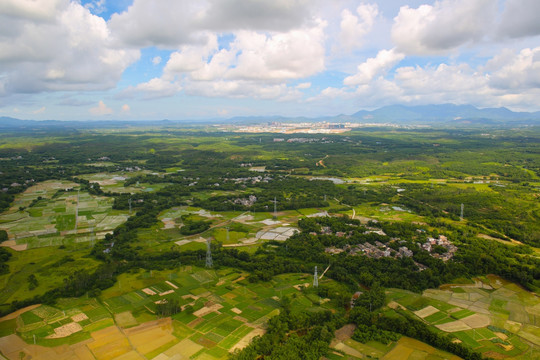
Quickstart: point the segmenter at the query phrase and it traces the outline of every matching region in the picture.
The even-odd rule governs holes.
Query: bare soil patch
[[[82,331],[82,328],[80,324],[76,322],[72,322],[70,323],[69,323],[54,329],[55,334],[50,335],[46,338],[61,338],[69,336],[77,332]]]
[[[266,331],[262,329],[256,328],[258,329],[255,329],[245,336],[235,345],[229,350],[229,352],[233,352],[237,349],[242,349],[248,345],[254,337],[259,336],[263,336]]]
[[[436,308],[430,305],[428,306],[415,312],[414,313],[422,319],[435,313],[439,312],[439,309]]]
[[[354,324],[348,324],[335,331],[335,338],[340,341],[344,341],[350,339],[355,331],[356,327]]]
[[[443,324],[437,325],[435,326],[438,328],[443,331],[448,332],[453,332],[469,330],[472,328],[466,324],[461,320],[456,321]]]
[[[487,315],[481,314],[475,314],[468,317],[461,319],[464,323],[472,328],[480,328],[487,327],[491,323],[489,318]]]
[[[79,314],[74,315],[70,318],[75,322],[78,322],[83,321],[87,319],[88,319],[88,317],[87,315],[83,313],[79,313]]]

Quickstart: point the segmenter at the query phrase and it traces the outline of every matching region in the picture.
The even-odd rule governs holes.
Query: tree
[[[37,279],[34,274],[32,274],[27,277],[28,282],[28,286],[29,290],[32,290],[38,287],[39,283]]]

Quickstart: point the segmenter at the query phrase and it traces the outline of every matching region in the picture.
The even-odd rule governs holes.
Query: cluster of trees
[[[169,298],[167,299],[161,300],[160,302],[156,304],[156,314],[157,314],[162,317],[166,317],[174,315],[180,312],[181,308],[179,300],[175,298]]]
[[[12,255],[6,248],[2,247],[0,247],[0,275],[9,273],[9,266],[7,262],[8,262]],[[5,230],[0,230],[0,242],[4,241],[8,239],[7,234]]]
[[[401,201],[409,208],[418,214],[430,217],[446,217],[458,221],[461,211],[461,204],[464,204],[464,216],[468,221],[482,225],[503,235],[505,239],[512,238],[534,246],[540,246],[540,213],[536,210],[536,204],[530,202],[523,196],[516,196],[520,189],[512,189],[498,188],[494,191],[479,191],[473,188],[460,189],[445,185],[439,185],[435,187],[419,184],[405,184],[402,186],[408,190],[401,195]]]
[[[275,316],[268,321],[267,331],[263,336],[254,338],[250,344],[242,350],[231,355],[230,359],[239,360],[272,359],[276,360],[295,359],[317,360],[329,353],[329,345],[334,336],[334,331],[344,324],[345,319],[342,314],[332,314],[329,310],[309,313],[305,312],[293,312],[290,308],[290,300],[285,297],[281,300],[282,310],[279,315]]]
[[[183,225],[180,229],[180,233],[184,235],[191,235],[200,233],[205,231],[210,228],[212,221],[201,220],[197,220],[193,219],[189,216],[182,216]]]

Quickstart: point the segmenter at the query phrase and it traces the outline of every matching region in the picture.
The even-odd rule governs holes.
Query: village
[[[414,252],[405,245],[407,241],[397,238],[393,238],[387,243],[390,245],[397,243],[401,246],[389,246],[379,241],[375,241],[374,244],[367,242],[354,245],[346,245],[341,248],[335,247],[329,247],[325,249],[326,253],[333,255],[344,253],[354,256],[364,255],[370,258],[377,259],[386,257],[395,258],[413,258]],[[458,248],[447,239],[445,235],[440,235],[436,238],[432,237],[428,237],[425,242],[416,244],[419,249],[426,251],[434,258],[440,259],[445,262],[452,259]],[[376,234],[382,236],[386,236],[383,230],[369,227],[363,234]],[[351,235],[343,232],[336,232],[335,236],[342,237],[347,237]],[[427,267],[415,262],[421,271]],[[323,228],[323,232],[328,232],[329,228]]]

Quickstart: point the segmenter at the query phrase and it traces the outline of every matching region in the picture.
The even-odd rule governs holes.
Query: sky
[[[413,105],[452,103],[473,105],[482,108],[503,106],[515,111],[540,111],[540,0],[386,0],[372,1],[324,0],[0,0],[0,115],[24,119],[89,120],[179,120],[215,119],[239,116],[304,116],[311,117],[347,114],[394,104]]]

